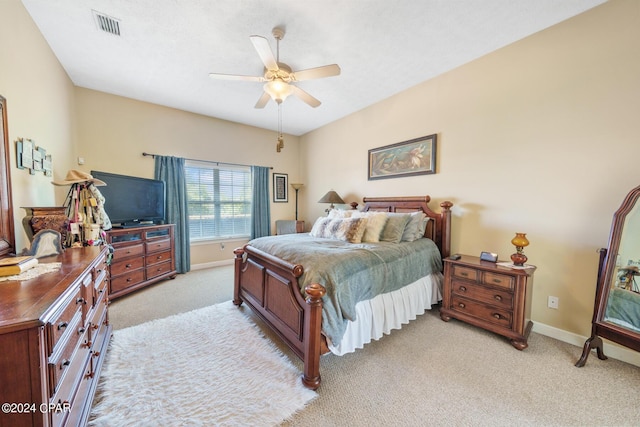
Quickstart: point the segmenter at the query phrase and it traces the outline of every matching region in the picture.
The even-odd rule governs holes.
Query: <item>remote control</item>
[[[448,257],[452,260],[459,260],[461,257],[462,256],[458,254],[455,254]]]

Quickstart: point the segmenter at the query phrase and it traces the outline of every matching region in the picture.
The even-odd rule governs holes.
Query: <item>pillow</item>
[[[401,241],[405,228],[407,224],[411,218],[409,214],[387,214],[388,218],[386,223],[381,234],[380,241],[389,242],[399,243]]]
[[[366,218],[366,224],[364,233],[362,238],[362,242],[380,242],[380,236],[385,225],[388,217],[386,212],[377,212],[357,212],[353,214],[353,218]]]
[[[324,238],[340,240],[352,243],[360,243],[365,230],[366,220],[362,218],[336,218],[320,217],[314,224],[310,233],[312,237]]]
[[[421,211],[417,211],[410,214],[410,219],[406,226],[402,236],[401,241],[405,241],[409,242],[414,241],[423,237],[425,231],[426,223],[424,220],[427,216]]]
[[[358,212],[354,210],[350,210],[336,209],[335,208],[330,210],[327,216],[327,218],[347,218],[352,216],[354,212]]]

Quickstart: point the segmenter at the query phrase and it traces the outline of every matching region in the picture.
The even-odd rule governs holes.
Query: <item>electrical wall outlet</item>
[[[548,307],[554,309],[558,309],[559,303],[559,298],[555,296],[549,296],[548,299]]]

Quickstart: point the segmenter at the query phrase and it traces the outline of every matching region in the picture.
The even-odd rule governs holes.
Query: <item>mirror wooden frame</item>
[[[615,279],[616,259],[618,255],[624,226],[628,215],[633,209],[640,198],[640,185],[628,194],[619,209],[615,212],[609,239],[608,248],[599,249],[600,255],[596,295],[592,324],[592,333],[590,338],[586,340],[581,358],[576,362],[575,366],[580,367],[584,366],[592,348],[597,351],[598,358],[603,360],[607,359],[603,351],[603,338],[640,352],[640,333],[631,330],[607,321],[605,321],[605,317],[611,285]]]
[[[0,142],[0,257],[7,256],[15,251],[15,240],[11,189],[10,170],[10,157],[7,118],[7,114],[6,99],[0,95],[0,138],[3,138]]]

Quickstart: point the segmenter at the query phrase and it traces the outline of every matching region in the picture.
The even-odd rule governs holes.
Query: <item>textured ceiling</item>
[[[318,80],[298,82],[298,86],[323,102],[318,108],[312,108],[292,96],[282,104],[283,132],[299,136],[511,43],[601,4],[602,0],[228,0],[21,0],[75,85],[196,113],[273,130],[277,128],[277,106],[270,101],[264,109],[255,109],[254,105],[262,93],[262,83],[213,80],[207,75],[211,72],[259,76],[263,74],[263,66],[250,40],[249,35],[261,35],[268,38],[275,54],[276,43],[271,34],[272,27],[285,27],[286,34],[280,44],[280,61],[298,70],[336,63],[341,67],[341,75]],[[121,37],[100,31],[94,20],[92,9],[120,20]]]

